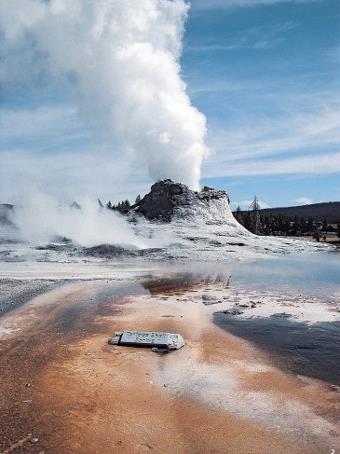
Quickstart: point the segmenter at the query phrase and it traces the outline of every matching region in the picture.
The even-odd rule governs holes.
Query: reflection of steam
[[[188,184],[194,188],[198,187],[202,160],[206,152],[205,141],[206,129],[204,116],[192,105],[186,93],[186,87],[180,76],[179,62],[184,22],[186,18],[188,6],[184,0],[71,0],[12,0],[8,2],[0,2],[0,31],[5,58],[2,62],[0,78],[3,83],[15,82],[17,86],[40,82],[41,74],[48,74],[48,79],[65,87],[69,86],[76,99],[80,118],[94,131],[114,142],[114,149],[124,151],[138,167],[146,168],[153,180],[170,177]],[[20,70],[24,62],[24,71]]]

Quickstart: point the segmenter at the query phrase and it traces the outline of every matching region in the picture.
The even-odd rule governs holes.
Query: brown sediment
[[[149,291],[151,296],[168,295],[176,295],[180,296],[188,292],[195,292],[199,289],[204,289],[207,285],[211,284],[211,279],[203,275],[188,273],[182,273],[178,274],[174,274],[170,277],[163,277],[156,279],[142,279],[140,282],[143,287]],[[226,289],[229,285],[229,280],[224,276],[220,279],[216,278],[216,282],[225,284]]]
[[[156,280],[150,279],[142,280],[141,283],[150,293],[151,296],[168,295],[173,295],[175,294],[182,295],[186,292],[195,288],[195,284],[192,279],[192,278],[185,275],[180,276],[168,278],[163,278]]]
[[[157,298],[159,292],[155,290],[152,300],[143,294],[145,288],[122,283],[84,282],[64,286],[37,298],[4,318],[1,322],[7,325],[16,324],[19,330],[1,342],[0,357],[1,376],[0,393],[0,453],[24,439],[22,450],[31,452],[69,453],[136,453],[153,451],[159,453],[308,453],[331,452],[337,442],[337,415],[340,409],[336,393],[312,380],[306,382],[285,374],[271,366],[264,354],[254,348],[248,343],[226,333],[213,325],[202,304]],[[124,329],[157,330],[183,333],[188,345],[179,351],[165,356],[158,355],[149,350],[108,346],[107,341],[112,331]],[[177,287],[167,283],[166,292],[184,294],[187,284]],[[307,418],[305,429],[301,426],[294,432],[295,416]],[[283,416],[273,425],[270,420],[271,415],[282,410]],[[257,402],[257,398],[270,401],[273,409],[264,408]],[[26,435],[39,438],[34,445]],[[314,425],[323,425],[321,432],[313,429]],[[288,401],[299,410],[286,405]]]
[[[97,312],[111,314],[117,312],[118,308],[104,300],[98,307],[92,303],[98,290],[99,284],[89,283],[82,283],[65,286],[34,299],[31,303],[24,306],[2,318],[1,323],[6,326],[12,322],[15,328],[20,328],[12,338],[1,340],[0,347],[1,388],[0,399],[0,452],[22,437],[27,432],[34,432],[34,428],[38,426],[37,431],[45,425],[44,421],[40,419],[40,408],[39,397],[44,390],[39,386],[39,380],[48,364],[56,360],[64,360],[72,355],[71,347],[73,341],[97,331],[95,320]],[[40,451],[39,447],[32,446],[31,451]]]

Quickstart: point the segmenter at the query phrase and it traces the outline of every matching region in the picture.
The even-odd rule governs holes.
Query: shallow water
[[[216,313],[213,318],[216,324],[231,333],[254,343],[268,352],[278,366],[295,374],[300,374],[323,380],[340,386],[340,322],[323,322],[311,324],[299,322],[289,319],[274,317],[258,317],[242,319],[224,314]],[[285,256],[272,259],[234,265],[231,269],[231,287],[238,286],[243,288],[266,289],[282,290],[282,299],[289,292],[293,291],[303,296],[315,296],[323,302],[340,302],[340,254],[334,253],[320,254],[293,256]]]
[[[323,380],[336,385],[340,387],[340,322],[319,323],[311,325],[295,321],[270,317],[266,318],[238,319],[217,312],[214,316],[214,322],[227,331],[254,343],[267,351],[275,364],[284,370],[287,370],[294,374],[307,376]]]
[[[231,268],[231,283],[258,288],[268,288],[293,289],[305,294],[312,294],[322,296],[328,296],[331,294],[340,294],[340,253],[317,253],[315,254],[303,254],[295,256],[289,255],[248,262],[242,262],[233,264]]]
[[[204,282],[208,286],[216,282],[225,282],[231,290],[240,288],[255,290],[261,298],[261,290],[275,289],[282,292],[282,298],[291,293],[304,296],[316,296],[319,300],[327,302],[340,301],[340,253],[320,253],[293,255],[277,255],[255,260],[207,263],[153,262],[145,261],[142,266],[130,262],[125,264],[115,262],[97,263],[36,263],[30,262],[23,265],[19,263],[3,264],[9,274],[17,272],[19,278],[31,277],[35,278],[41,274],[43,278],[52,277],[60,272],[75,279],[115,279],[124,277],[135,281],[148,275],[156,277],[156,287],[163,291],[170,287],[181,287],[183,291],[189,286]],[[253,342],[270,353],[276,363],[294,373],[316,377],[340,385],[340,323],[318,323],[312,326],[304,323],[270,317],[264,318],[241,319],[219,315],[213,320],[225,329],[238,336]],[[153,293],[153,285],[144,283],[145,289]],[[161,285],[159,279],[166,278]]]
[[[187,263],[183,264],[176,262],[171,265],[162,263],[159,268],[160,275],[181,279],[184,285],[202,282],[207,283],[224,282],[231,288],[241,288],[259,291],[265,289],[282,290],[282,296],[287,291],[307,296],[315,296],[328,301],[340,297],[340,253],[327,252],[321,253],[291,255],[272,255],[267,258],[261,258],[254,260],[233,261],[224,263],[217,262],[201,263]]]

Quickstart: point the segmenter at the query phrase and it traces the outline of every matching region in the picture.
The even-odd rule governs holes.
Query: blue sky
[[[204,163],[201,183],[225,189],[230,193],[234,206],[238,204],[246,208],[255,193],[264,206],[283,206],[309,202],[340,200],[340,0],[192,0],[183,41],[182,75],[192,102],[205,114],[208,124],[208,144],[212,151],[210,157]],[[22,63],[12,72],[19,77],[10,84],[0,84],[0,152],[2,164],[0,168],[0,201],[16,201],[17,194],[36,183],[51,192],[70,199],[83,193],[98,194],[103,198],[117,199],[145,192],[152,181],[116,163],[115,172],[111,174],[108,152],[104,146],[101,154],[97,151],[101,147],[81,123],[71,99],[72,80],[67,86],[51,86],[46,73],[34,74],[34,66],[23,51]],[[29,77],[21,78],[19,74],[29,68]],[[11,180],[15,182],[14,189],[9,190]]]
[[[340,72],[340,3],[336,0],[304,1],[245,1],[193,0],[191,12],[186,30],[183,59],[183,73],[193,101],[207,116],[209,127],[209,143],[216,152],[204,166],[202,183],[223,187],[229,191],[235,203],[247,202],[256,193],[265,206],[291,205],[309,199],[315,201],[340,200]]]

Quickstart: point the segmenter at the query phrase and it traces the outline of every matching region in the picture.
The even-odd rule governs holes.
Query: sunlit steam
[[[16,237],[33,244],[45,244],[52,241],[69,239],[76,245],[89,247],[101,244],[110,244],[138,248],[160,247],[164,242],[160,234],[155,238],[147,238],[136,234],[133,229],[133,224],[129,224],[125,217],[116,212],[100,207],[96,199],[80,199],[80,208],[58,203],[54,198],[33,189],[23,200],[23,205],[15,209],[11,216],[11,220],[16,227]]]
[[[146,170],[153,180],[167,177],[183,182],[196,189],[199,185],[201,165],[207,150],[205,145],[206,127],[205,117],[192,105],[186,93],[186,86],[181,77],[180,59],[184,26],[189,5],[183,0],[1,0],[0,5],[0,27],[3,55],[0,73],[0,82],[35,83],[42,77],[59,87],[67,87],[75,98],[80,118],[87,127],[111,144],[113,153],[121,160],[128,158],[132,164]]]

